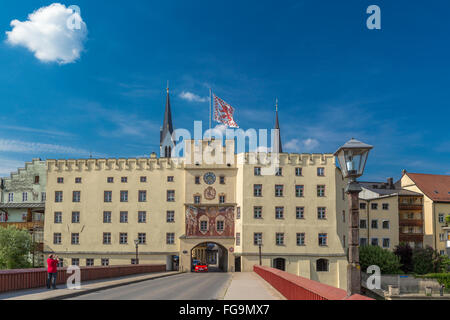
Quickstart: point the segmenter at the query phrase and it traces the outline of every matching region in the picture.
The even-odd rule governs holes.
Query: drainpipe
[[[371,245],[370,238],[370,229],[371,225],[370,218],[370,207],[371,203],[369,199],[368,201],[367,206],[367,219],[368,217],[367,226],[367,245]]]

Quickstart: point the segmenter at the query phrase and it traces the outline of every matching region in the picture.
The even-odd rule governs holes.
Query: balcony
[[[44,222],[42,221],[36,221],[34,222],[0,222],[0,227],[4,227],[5,228],[9,226],[14,226],[19,229],[23,229],[30,230],[44,227]]]
[[[421,227],[422,227],[424,223],[422,219],[404,219],[400,218],[399,221],[399,226],[409,226],[416,227],[414,226]]]
[[[400,202],[399,206],[399,210],[423,210],[423,205],[421,204],[401,204]]]
[[[400,232],[399,235],[399,241],[402,242],[423,242],[423,237],[424,237],[423,233],[406,233]]]

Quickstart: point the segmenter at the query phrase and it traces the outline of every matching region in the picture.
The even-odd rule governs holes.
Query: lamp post
[[[262,253],[261,249],[262,245],[262,239],[260,238],[258,238],[258,241],[257,241],[259,249],[259,265],[262,266]]]
[[[347,267],[347,292],[348,296],[361,293],[361,273],[359,261],[359,200],[358,195],[362,190],[356,179],[363,175],[365,166],[369,152],[373,147],[352,138],[352,139],[345,144],[336,151],[335,156],[337,156],[340,167],[344,178],[349,178],[345,191],[348,195],[349,207],[350,212],[348,242],[348,248],[349,252],[348,257],[349,263]]]
[[[134,240],[134,241],[136,248],[136,257],[135,262],[138,266],[139,263],[138,252],[139,239],[138,239]]]

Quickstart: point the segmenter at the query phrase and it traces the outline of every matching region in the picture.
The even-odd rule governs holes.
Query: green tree
[[[30,257],[30,253],[33,245],[31,235],[25,230],[18,229],[12,225],[7,228],[0,228],[0,269],[14,269],[27,268],[31,267]]]
[[[394,253],[396,255],[400,258],[400,262],[402,265],[401,270],[405,273],[409,273],[413,271],[413,265],[412,260],[413,250],[409,244],[407,243],[401,243],[395,248]]]
[[[400,258],[390,251],[382,248],[378,246],[364,246],[360,248],[359,252],[360,256],[360,262],[361,268],[364,272],[370,265],[375,265],[379,266],[382,274],[397,274],[402,272],[400,268],[401,268]]]
[[[434,272],[436,268],[440,267],[435,265],[438,264],[438,255],[432,248],[428,246],[427,248],[415,248],[413,251],[413,258],[412,256],[414,273],[419,274],[425,274]]]

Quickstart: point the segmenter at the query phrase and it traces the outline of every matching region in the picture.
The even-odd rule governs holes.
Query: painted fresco
[[[186,210],[186,236],[213,237],[234,237],[234,207],[200,207],[188,206]],[[223,231],[217,230],[217,221],[223,221],[224,223]],[[201,230],[202,221],[206,221],[203,224],[207,226],[206,230]]]

